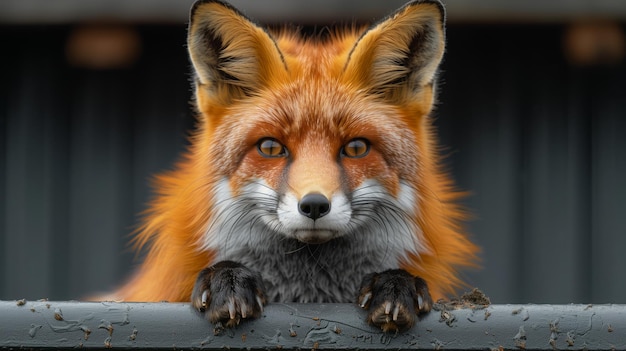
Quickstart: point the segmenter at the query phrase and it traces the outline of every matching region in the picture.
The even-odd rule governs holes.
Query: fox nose
[[[317,193],[311,193],[304,196],[300,201],[298,205],[299,212],[303,215],[312,219],[316,220],[328,214],[330,210],[331,205],[329,200],[324,195]]]

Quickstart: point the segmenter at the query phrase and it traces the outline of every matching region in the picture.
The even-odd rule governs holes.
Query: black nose
[[[329,213],[331,205],[329,200],[323,195],[318,193],[311,193],[304,196],[300,201],[298,205],[299,212],[303,215],[315,220],[319,219]]]

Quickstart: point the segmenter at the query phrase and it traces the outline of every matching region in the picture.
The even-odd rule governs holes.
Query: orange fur
[[[409,254],[400,267],[427,280],[434,300],[449,294],[462,284],[456,269],[474,265],[477,249],[462,232],[461,221],[466,217],[456,202],[462,194],[455,191],[451,181],[442,170],[432,121],[429,117],[434,103],[433,79],[443,52],[443,20],[436,5],[429,2],[408,6],[371,29],[350,29],[332,34],[325,38],[305,38],[286,30],[271,35],[219,2],[207,1],[197,5],[190,27],[189,48],[197,75],[196,104],[199,114],[197,127],[191,138],[191,146],[174,171],[157,178],[155,186],[157,192],[135,241],[137,248],[148,248],[147,256],[132,279],[107,298],[131,301],[188,301],[198,272],[212,263],[216,253],[202,247],[202,238],[211,222],[215,203],[214,185],[224,176],[229,177],[232,191],[239,192],[250,174],[265,178],[271,187],[281,181],[276,176],[285,165],[282,159],[261,160],[253,150],[231,155],[229,139],[245,123],[255,124],[257,131],[248,138],[255,139],[274,127],[253,115],[280,108],[292,120],[283,125],[285,138],[292,144],[313,142],[316,136],[296,134],[298,123],[307,123],[306,119],[299,116],[305,108],[323,114],[335,109],[353,113],[374,113],[398,115],[400,120],[389,125],[383,119],[378,126],[392,130],[399,125],[405,126],[414,137],[417,159],[401,159],[407,155],[394,155],[402,166],[390,167],[381,152],[369,155],[365,165],[347,159],[344,164],[348,187],[353,188],[365,179],[376,177],[391,194],[398,194],[400,179],[411,183],[418,195],[414,224],[422,230],[421,239],[429,251]],[[340,147],[329,142],[297,155],[306,161],[293,163],[290,175],[296,188],[320,187],[320,191],[333,191],[340,173],[325,150]],[[414,62],[422,68],[415,73],[389,66],[404,59],[415,31],[432,31],[434,49],[427,52],[432,56]],[[208,25],[222,41],[225,56],[247,58],[236,63],[225,63],[219,72],[211,66],[211,60],[219,60],[205,47],[203,29]],[[326,166],[332,177],[321,184],[306,175],[315,173]],[[215,76],[225,71],[233,82],[223,81]],[[363,129],[362,134],[374,135],[376,131]],[[246,171],[234,174],[238,166]]]

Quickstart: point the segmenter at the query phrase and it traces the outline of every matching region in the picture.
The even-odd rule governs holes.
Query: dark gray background
[[[184,46],[186,16],[190,1],[136,1],[145,7],[135,8],[129,1],[92,2],[93,9],[83,8],[85,1],[53,1],[13,0],[0,4],[0,36],[3,49],[0,58],[0,299],[34,298],[69,299],[112,287],[131,271],[134,254],[127,249],[128,236],[150,196],[148,184],[151,175],[170,168],[186,143],[186,132],[194,126],[190,106],[189,68]],[[472,1],[449,1],[448,49],[442,66],[440,104],[435,114],[449,167],[460,188],[472,191],[465,202],[475,216],[467,227],[483,250],[483,269],[465,273],[471,285],[481,287],[496,303],[581,303],[626,302],[626,182],[626,64],[577,66],[569,64],[563,52],[563,37],[569,24],[587,14],[616,19],[623,32],[626,7],[624,1],[559,1],[560,7],[546,1]],[[141,38],[141,56],[129,68],[101,70],[73,67],[65,58],[65,45],[76,24],[101,19],[131,27]],[[284,8],[275,2],[276,18],[241,1],[246,12],[267,22],[282,22],[286,17],[303,24],[378,18],[402,2],[343,2],[345,9],[327,10],[331,3],[307,1],[309,8]]]

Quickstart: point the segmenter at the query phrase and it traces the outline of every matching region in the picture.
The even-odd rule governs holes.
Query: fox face
[[[237,159],[216,157],[225,182],[219,184],[223,198],[216,201],[216,208],[232,209],[236,203],[239,209],[249,209],[245,223],[255,223],[282,235],[310,244],[320,244],[344,235],[368,228],[373,231],[400,236],[389,242],[399,243],[401,247],[416,247],[416,229],[411,219],[416,210],[416,189],[410,185],[417,173],[416,164],[418,154],[413,135],[401,119],[399,111],[391,106],[382,105],[362,93],[349,94],[343,86],[331,81],[318,83],[313,87],[303,82],[260,97],[251,98],[249,103],[238,105],[231,114],[225,115],[224,120],[233,120],[233,127],[226,122],[217,128],[216,133],[223,133],[224,142],[218,146],[235,152]],[[235,230],[221,228],[218,232],[229,233]],[[223,214],[215,219],[232,217]]]
[[[208,141],[210,158],[224,181],[216,184],[222,197],[215,200],[216,211],[226,212],[235,209],[249,215],[238,215],[239,221],[223,221],[228,215],[214,216],[213,233],[206,236],[207,248],[226,240],[218,234],[231,235],[242,230],[232,228],[243,223],[264,227],[262,232],[274,232],[307,244],[321,244],[342,236],[367,229],[397,245],[389,259],[398,261],[399,254],[426,248],[413,217],[418,210],[419,152],[418,141],[422,121],[432,107],[434,74],[443,50],[443,16],[437,3],[427,3],[422,11],[411,11],[409,6],[377,26],[363,31],[339,32],[324,40],[298,39],[292,34],[270,34],[242,17],[236,10],[215,2],[204,2],[195,6],[194,17],[206,20],[208,25],[192,23],[190,29],[190,53],[197,75],[196,95],[199,109],[215,142]],[[219,15],[221,20],[208,20]]]

